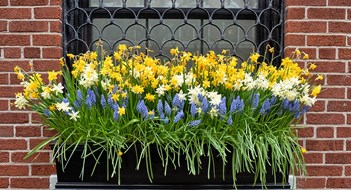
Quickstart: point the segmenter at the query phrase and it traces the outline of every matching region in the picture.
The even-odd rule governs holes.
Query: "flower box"
[[[142,161],[137,171],[136,167],[138,162],[135,150],[140,151],[140,145],[135,149],[133,148],[125,154],[123,154],[123,165],[120,171],[121,181],[119,185],[117,175],[111,178],[112,170],[112,163],[109,161],[110,171],[107,175],[107,162],[106,151],[102,154],[96,167],[93,173],[93,166],[96,162],[95,158],[100,155],[100,151],[94,153],[94,156],[86,157],[83,178],[81,175],[83,165],[82,152],[84,148],[79,145],[63,170],[60,160],[56,159],[56,166],[58,181],[56,185],[56,189],[84,189],[88,188],[113,189],[233,189],[233,184],[232,165],[228,164],[223,167],[222,159],[214,156],[214,160],[209,163],[208,157],[201,157],[202,167],[196,175],[189,174],[186,164],[186,160],[183,154],[179,156],[180,165],[176,169],[171,165],[167,168],[167,172],[164,176],[165,171],[161,160],[158,156],[157,150],[155,146],[150,147],[153,172],[153,179],[151,183],[146,170],[145,159]],[[236,188],[241,189],[262,189],[262,185],[259,180],[255,183],[255,177],[254,173],[245,172],[236,173]],[[290,189],[290,184],[281,182],[288,178],[288,174],[277,173],[275,177],[272,174],[271,166],[267,165],[267,174],[265,184],[266,188],[271,189]],[[212,169],[208,175],[208,168],[210,163]],[[73,152],[70,150],[66,152],[68,156]],[[228,157],[231,158],[232,154],[228,151]],[[52,143],[50,147],[55,147]]]

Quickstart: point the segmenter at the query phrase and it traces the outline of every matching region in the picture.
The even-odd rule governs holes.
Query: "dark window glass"
[[[263,52],[268,44],[276,49],[273,58],[280,58],[283,50],[282,32],[283,18],[283,0],[66,0],[64,6],[64,43],[65,53],[76,53],[94,50],[96,41],[102,40],[106,51],[113,52],[119,44],[140,45],[153,50],[153,55],[168,58],[170,49],[175,47],[192,52],[205,53],[211,49],[218,53],[223,49],[230,50],[231,54],[237,56],[242,60],[246,60],[252,51]]]

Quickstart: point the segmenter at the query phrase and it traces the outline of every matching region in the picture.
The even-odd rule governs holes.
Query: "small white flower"
[[[67,102],[62,102],[60,103],[56,103],[56,106],[57,110],[61,111],[66,112],[70,111],[72,108],[73,107],[70,107],[68,102],[66,103]]]
[[[181,89],[178,93],[178,95],[179,99],[185,101],[186,99],[186,93],[185,95]]]
[[[213,106],[209,112],[210,117],[213,118],[218,116],[218,109],[217,109],[214,107]]]
[[[164,95],[166,90],[164,86],[165,85],[160,85],[156,90],[156,92],[159,96],[163,96]]]
[[[14,106],[20,109],[25,109],[25,105],[26,106],[28,102],[24,96],[23,97],[22,93],[18,93],[17,95],[16,93],[16,99],[14,103],[16,105]]]
[[[207,95],[208,99],[209,97],[210,103],[211,105],[218,106],[221,102],[221,95],[216,92],[208,92]]]
[[[71,116],[70,119],[76,121],[78,121],[76,120],[81,117],[78,115],[79,111],[75,112],[73,111],[69,113],[69,116]]]
[[[54,91],[57,96],[60,92],[61,95],[63,92],[64,87],[63,87],[61,83],[59,83],[56,85],[54,84],[52,89],[53,93]]]

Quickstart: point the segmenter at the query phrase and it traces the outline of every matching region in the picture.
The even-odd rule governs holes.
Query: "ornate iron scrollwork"
[[[274,47],[275,51],[271,58],[279,60],[283,54],[283,33],[284,9],[283,0],[65,0],[63,8],[64,14],[63,24],[64,36],[64,53],[79,53],[94,49],[97,41],[102,40],[106,50],[113,52],[118,44],[123,43],[130,45],[141,45],[153,50],[153,55],[169,59],[169,49],[177,46],[181,49],[194,52],[205,53],[209,50],[219,51],[227,48],[231,54],[242,60],[246,60],[250,52],[264,52],[267,45]]]

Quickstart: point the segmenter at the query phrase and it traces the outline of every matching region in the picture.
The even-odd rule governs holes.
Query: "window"
[[[283,51],[283,37],[282,33],[283,19],[283,0],[278,0],[66,0],[64,4],[64,52],[77,53],[95,49],[95,43],[101,39],[103,43],[105,50],[113,52],[119,44],[138,45],[153,50],[152,55],[169,59],[169,50],[174,47],[193,52],[205,53],[211,49],[218,53],[223,49],[229,50],[231,54],[242,60],[246,60],[251,52],[256,51],[263,52],[268,44],[275,48],[274,59],[280,58]]]

